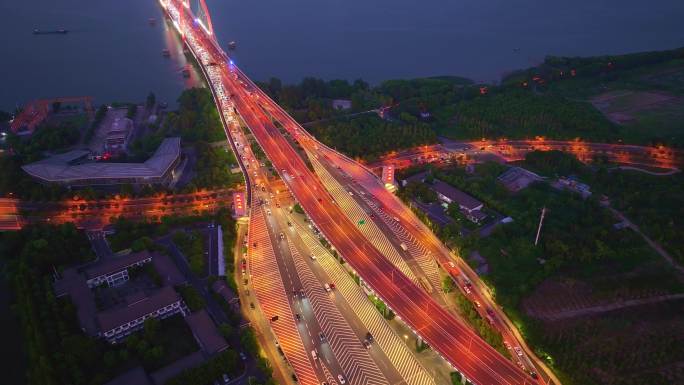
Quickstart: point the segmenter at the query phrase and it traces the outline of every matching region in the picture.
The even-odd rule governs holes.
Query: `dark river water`
[[[385,79],[440,75],[461,75],[480,81],[495,81],[508,71],[538,63],[547,55],[590,55],[664,49],[684,46],[684,0],[678,0],[376,0],[207,0],[218,37],[224,46],[231,40],[237,41],[236,61],[253,79],[262,80],[274,75],[286,81],[297,81],[306,76],[355,79],[362,78],[374,83]],[[13,0],[0,1],[0,109],[9,109],[30,99],[67,95],[92,95],[99,102],[143,100],[149,91],[154,91],[159,99],[172,103],[183,88],[197,83],[196,78],[184,79],[180,71],[186,63],[177,40],[162,20],[162,14],[155,0]],[[66,35],[32,35],[33,28],[48,29],[65,28],[71,31]],[[171,49],[171,58],[163,58],[163,48]],[[149,18],[157,19],[154,25],[149,24]]]

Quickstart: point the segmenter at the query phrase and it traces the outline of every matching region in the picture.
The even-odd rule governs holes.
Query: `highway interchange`
[[[346,215],[330,193],[333,188],[309,168],[302,153],[295,149],[294,140],[310,155],[317,151],[326,151],[303,132],[302,128],[255,86],[232,62],[220,48],[209,31],[197,21],[183,3],[163,2],[165,8],[207,76],[224,121],[228,127],[236,127],[241,120],[249,129],[275,168],[294,198],[305,210],[310,220],[364,282],[366,286],[387,303],[409,327],[468,379],[477,384],[523,384],[536,382],[530,375],[502,356],[478,337],[468,326],[434,300],[426,290],[408,278],[402,270],[386,257]],[[259,176],[259,172],[250,170],[251,213],[247,258],[255,293],[262,311],[269,317],[277,336],[279,328],[291,331],[299,319],[292,309],[294,304],[289,296],[285,302],[281,297],[290,295],[285,285],[301,285],[302,281],[294,278],[287,265],[287,257],[276,257],[277,251],[284,252],[280,244],[288,239],[284,234],[273,239],[275,232],[259,225],[270,216],[254,192],[261,187],[261,192],[265,194],[267,178]],[[337,354],[338,368],[332,363],[333,377],[318,372],[318,353],[308,353],[307,338],[292,338],[286,343],[278,341],[301,383],[317,383],[337,380],[341,383],[361,383],[369,380],[360,374],[347,378],[350,374]],[[252,269],[264,268],[259,272],[272,275],[262,287]],[[308,357],[316,379],[312,378],[304,357]],[[235,142],[231,129],[227,129],[228,137]],[[307,324],[306,329],[317,327],[312,323]],[[272,309],[271,302],[281,304]],[[261,295],[261,291],[267,291],[269,296]],[[404,211],[402,215],[410,215],[410,211]],[[296,259],[296,252],[289,255]],[[276,269],[281,274],[273,275]]]
[[[158,0],[206,77],[217,105],[227,138],[245,177],[250,219],[240,221],[236,251],[236,277],[242,306],[257,334],[263,350],[273,365],[278,383],[341,385],[433,385],[450,383],[449,371],[458,371],[462,381],[480,385],[561,384],[546,365],[533,353],[511,321],[493,299],[489,289],[463,259],[447,247],[378,178],[372,169],[388,164],[402,167],[426,160],[455,156],[493,155],[507,162],[520,159],[534,149],[568,151],[585,161],[599,155],[627,165],[677,170],[684,156],[666,149],[537,139],[533,141],[453,142],[391,154],[368,167],[318,142],[239,69],[217,43],[210,22],[205,26],[192,12],[188,0]],[[232,191],[220,190],[134,199],[120,198],[93,202],[79,198],[57,203],[25,203],[15,199],[0,199],[0,230],[20,229],[26,223],[48,221],[54,223],[75,222],[83,228],[100,228],[113,217],[156,218],[173,213],[185,214],[216,210],[229,204]],[[482,340],[454,309],[441,285],[445,277],[475,305],[478,313],[502,334],[510,357],[502,355]],[[382,300],[398,317],[391,322],[384,318],[370,298]],[[110,253],[100,233],[92,233],[98,255]],[[411,341],[426,341],[432,353],[418,353]],[[265,152],[269,165],[253,153],[253,143]],[[212,236],[210,249],[218,249],[216,238]],[[299,203],[305,214],[292,210]]]
[[[455,370],[473,384],[561,384],[544,363],[536,357],[478,276],[456,253],[446,247],[367,167],[320,143],[262,91],[232,61],[219,46],[208,23],[196,18],[187,0],[160,0],[160,3],[200,66],[214,97],[231,147],[236,154],[246,181],[249,221],[240,221],[235,273],[239,284],[241,302],[275,371],[279,383],[379,385],[390,384],[426,385],[450,383],[448,372]],[[228,203],[229,191],[220,190],[192,194],[94,202],[76,198],[71,201],[30,206],[15,199],[0,200],[0,227],[14,230],[31,221],[78,222],[81,227],[102,226],[101,220],[118,217],[157,217],[174,212],[214,211]],[[570,151],[585,161],[597,155],[611,157],[619,163],[677,170],[683,156],[665,149],[590,143],[549,141],[539,137],[533,141],[513,141],[450,143],[391,154],[372,167],[390,163],[399,167],[427,159],[458,155],[492,154],[506,161],[519,159],[533,149]],[[503,356],[481,339],[455,312],[441,286],[445,276],[474,304],[480,315],[502,334],[510,358]],[[382,300],[398,317],[392,322],[386,320],[368,297]],[[426,359],[426,353],[417,353],[406,332],[429,345],[435,360]],[[269,165],[255,156],[251,146],[258,145],[267,156]],[[292,209],[298,203],[306,214],[298,214]],[[91,218],[101,218],[99,223],[90,223]]]

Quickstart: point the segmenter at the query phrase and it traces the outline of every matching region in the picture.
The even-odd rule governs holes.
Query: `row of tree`
[[[188,261],[191,270],[197,277],[204,277],[205,273],[206,263],[204,253],[204,238],[202,234],[198,229],[188,234],[184,231],[176,231],[173,236],[173,241],[181,250]]]
[[[343,152],[350,156],[372,160],[389,151],[435,143],[437,139],[434,131],[426,123],[395,121],[387,121],[373,115],[357,116],[349,120],[342,120],[330,123],[323,123],[312,126],[309,130],[322,142]]]
[[[511,139],[522,138],[526,139],[541,136],[560,139],[579,138],[595,141],[612,141],[618,137],[619,130],[598,111],[590,105],[551,95],[536,95],[529,91],[516,89],[494,95],[461,102],[457,105],[455,118],[456,124],[451,133],[454,137],[469,139],[484,137],[489,138],[507,138]]]
[[[94,258],[87,239],[72,224],[58,226],[29,226],[17,232],[0,234],[0,249],[6,265],[8,278],[12,285],[14,296],[14,304],[13,309],[20,321],[24,338],[24,350],[27,357],[28,368],[25,383],[46,385],[103,383],[107,375],[98,358],[101,354],[101,343],[83,335],[76,319],[76,310],[71,301],[55,298],[51,276],[55,269],[59,270],[64,266],[84,262]]]

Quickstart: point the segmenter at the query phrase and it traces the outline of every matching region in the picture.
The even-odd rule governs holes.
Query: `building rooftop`
[[[143,298],[130,298],[126,306],[103,311],[97,314],[96,318],[102,332],[105,332],[114,329],[119,326],[139,318],[154,311],[171,304],[180,300],[180,296],[174,289],[169,286],[165,286],[152,294]]]
[[[105,260],[88,267],[84,271],[85,275],[87,279],[95,278],[104,275],[120,271],[131,265],[142,261],[151,257],[148,251],[142,251],[119,256],[115,255],[107,258]]]
[[[487,215],[483,212],[479,210],[475,210],[469,213],[469,214],[479,222],[487,218]]]
[[[202,348],[203,351],[210,355],[221,351],[227,348],[228,344],[224,338],[219,332],[215,324],[206,311],[203,309],[185,317],[185,319],[195,337]]]
[[[77,317],[82,328],[87,335],[96,335],[98,330],[95,320],[95,315],[97,311],[95,301],[92,293],[86,282],[85,278],[74,268],[70,268],[65,270],[62,274],[62,278],[54,282],[54,287],[56,296],[68,295],[75,306],[77,311]]]
[[[234,292],[231,289],[223,280],[216,280],[212,285],[212,289],[221,296],[229,303],[233,302],[238,299]]]
[[[459,204],[459,206],[463,207],[468,210],[474,210],[483,205],[480,201],[440,180],[435,179],[434,183],[432,185],[432,189],[438,193],[446,197]]]
[[[543,180],[540,176],[530,171],[520,167],[511,167],[503,173],[497,178],[507,189],[514,192],[519,191],[525,188],[530,184],[536,181]]]
[[[428,171],[423,171],[405,178],[402,182],[405,185],[412,182],[423,182],[425,179],[428,173]]]
[[[146,161],[142,163],[129,163],[99,162],[71,165],[70,162],[74,160],[76,154],[83,156],[83,150],[77,150],[55,156],[22,166],[23,170],[32,176],[50,182],[68,182],[74,180],[89,179],[93,180],[102,179],[133,178],[143,179],[150,178],[160,178],[165,175],[174,162],[180,155],[180,137],[165,138],[154,154]]]
[[[109,133],[115,132],[118,131],[125,132],[129,131],[133,124],[132,120],[125,117],[115,117],[110,127]]]
[[[180,272],[178,268],[172,260],[165,254],[155,253],[152,258],[152,262],[156,271],[157,271],[163,282],[163,285],[175,286],[183,283],[187,281],[184,275]]]

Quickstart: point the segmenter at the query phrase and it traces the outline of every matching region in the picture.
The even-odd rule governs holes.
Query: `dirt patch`
[[[656,91],[635,91],[620,90],[616,91],[612,91],[595,96],[591,100],[592,105],[604,114],[610,120],[617,124],[624,124],[635,120],[638,113],[659,108],[673,104],[684,103],[683,99],[664,92]]]
[[[538,332],[544,346],[556,362],[561,363],[567,375],[572,378],[571,384],[594,385],[616,384],[633,385],[667,385],[684,383],[684,371],[681,364],[684,360],[684,319],[681,315],[684,310],[684,300],[653,304],[610,312],[597,316],[542,323]]]
[[[640,285],[636,287],[623,286],[607,287],[592,285],[579,280],[566,278],[561,280],[549,279],[545,281],[529,296],[522,301],[522,307],[526,314],[534,318],[548,321],[573,317],[573,315],[581,316],[585,314],[600,313],[603,307],[606,311],[623,306],[629,306],[635,301],[641,301],[648,302],[649,298],[656,302],[662,300],[665,295],[672,294],[667,288],[651,287]],[[606,282],[613,281],[620,281],[619,277],[605,278]],[[627,279],[627,275],[623,275],[623,279]]]

